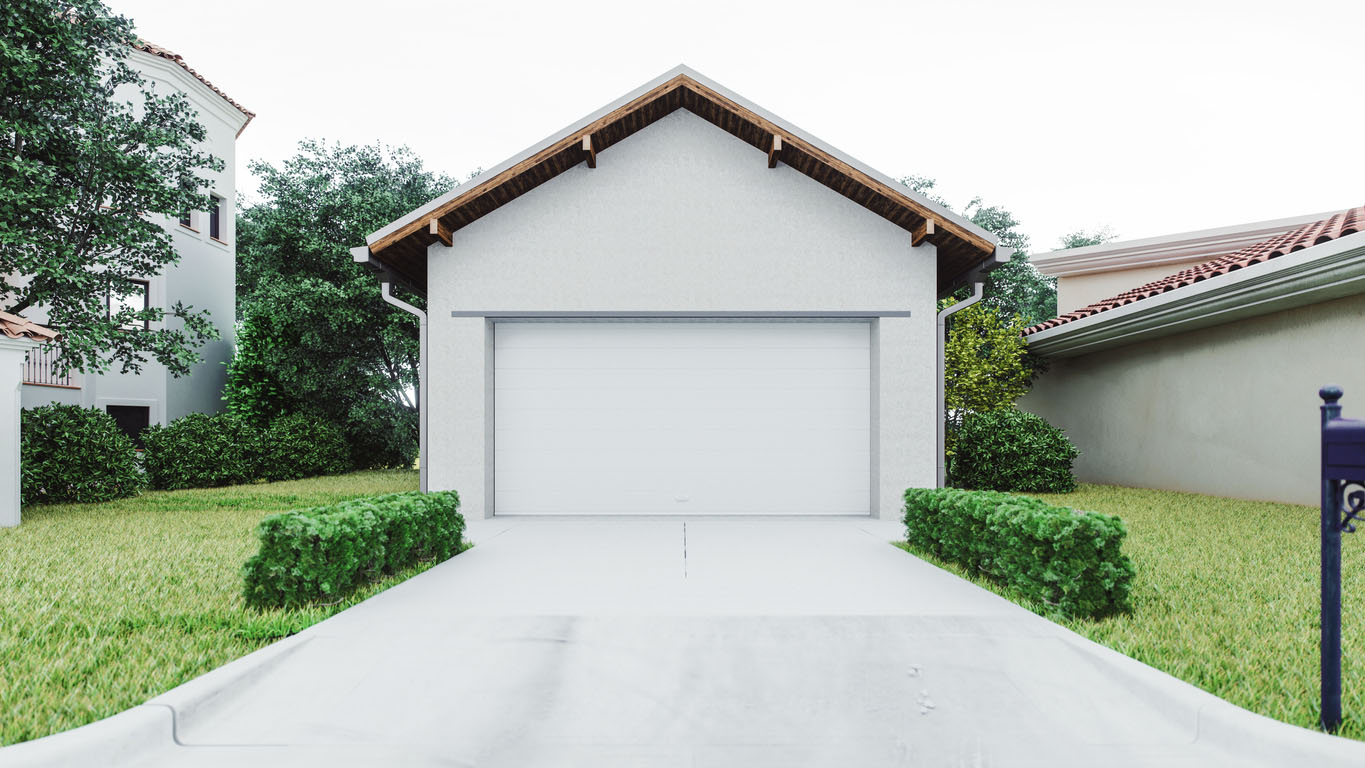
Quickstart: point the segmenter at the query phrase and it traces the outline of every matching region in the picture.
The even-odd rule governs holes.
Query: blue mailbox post
[[[1322,421],[1321,588],[1321,726],[1330,733],[1336,731],[1341,721],[1341,545],[1343,532],[1353,532],[1365,509],[1365,421],[1340,418],[1342,389],[1329,385],[1320,389]]]

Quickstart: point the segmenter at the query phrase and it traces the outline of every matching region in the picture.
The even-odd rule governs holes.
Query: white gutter
[[[1030,350],[1049,357],[1069,357],[1321,302],[1365,292],[1365,232],[1350,235],[1151,297],[1026,336]]]
[[[428,425],[428,377],[427,373],[428,357],[428,322],[426,312],[391,295],[389,276],[385,275],[381,277],[382,290],[381,294],[384,301],[416,316],[419,322],[419,380],[418,393],[419,431],[419,489],[425,494],[428,490],[428,466],[427,447]]]
[[[936,487],[945,487],[946,477],[945,458],[945,418],[946,414],[945,395],[945,365],[944,360],[947,330],[947,318],[981,300],[984,294],[984,282],[975,282],[971,296],[942,310],[937,313],[936,341],[937,380],[936,437],[937,452],[936,456],[937,482]]]

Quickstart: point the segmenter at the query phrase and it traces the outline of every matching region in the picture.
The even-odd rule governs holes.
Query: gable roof
[[[1182,270],[1173,274],[1025,329],[1025,336],[1060,326],[1119,307],[1186,287],[1202,281],[1361,231],[1365,226],[1365,205],[1336,213],[1323,219],[1317,220],[1233,252]]]
[[[57,332],[34,323],[21,316],[2,311],[0,311],[0,335],[15,339],[22,338],[42,342],[53,340],[60,336]]]
[[[905,229],[909,238],[932,241],[937,247],[939,290],[946,290],[965,281],[975,271],[1008,259],[1008,253],[998,254],[994,235],[730,92],[685,66],[679,66],[608,106],[568,126],[481,176],[377,231],[367,238],[368,251],[356,258],[388,272],[418,291],[426,289],[426,254],[428,245],[436,241],[432,222],[443,238],[573,167],[596,156],[677,109],[686,109],[766,154],[771,168],[778,160]]]
[[[238,111],[245,115],[247,119],[237,131],[238,137],[255,116],[255,113],[247,109],[233,99],[187,64],[181,55],[175,53],[163,47],[140,38],[131,46],[135,49],[170,61],[178,65],[188,73],[194,77]]]

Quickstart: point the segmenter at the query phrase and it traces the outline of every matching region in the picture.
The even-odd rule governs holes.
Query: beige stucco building
[[[1058,278],[1060,317],[1026,331],[1030,348],[1048,359],[1049,369],[1019,404],[1065,430],[1081,451],[1075,470],[1083,481],[1206,493],[1232,497],[1314,504],[1319,501],[1319,387],[1330,382],[1344,387],[1344,415],[1365,416],[1365,355],[1360,355],[1365,321],[1365,207],[1350,210],[1061,251],[1033,258],[1040,271]]]

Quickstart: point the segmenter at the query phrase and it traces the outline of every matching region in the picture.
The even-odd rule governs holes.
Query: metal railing
[[[70,388],[80,388],[75,382],[74,372],[67,371],[64,375],[56,363],[60,353],[60,349],[53,347],[43,347],[30,350],[23,367],[24,384]]]

